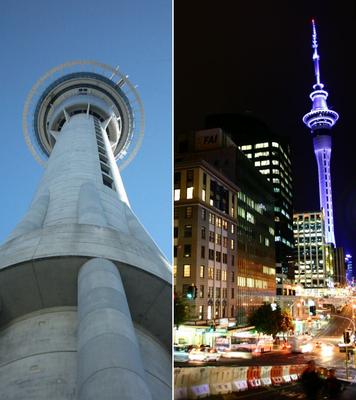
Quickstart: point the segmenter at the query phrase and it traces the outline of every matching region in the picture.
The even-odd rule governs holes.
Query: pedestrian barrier
[[[177,400],[181,400],[188,399],[188,385],[189,371],[185,368],[175,368],[174,371],[174,399]]]
[[[210,371],[210,388],[211,394],[215,395],[222,394],[227,394],[232,392],[232,381],[233,369],[226,367],[221,367]]]
[[[174,396],[175,400],[202,399],[211,395],[221,395],[251,389],[258,387],[272,385],[280,385],[288,383],[298,380],[306,365],[288,365],[284,366],[260,366],[238,367],[209,367],[175,368],[175,385]]]
[[[248,384],[249,386],[253,388],[262,386],[261,385],[261,367],[257,366],[255,367],[249,367],[247,375],[248,379],[247,378]]]
[[[272,384],[275,385],[279,385],[283,384],[283,367],[281,366],[272,366],[271,371],[271,376]]]
[[[233,370],[233,377],[232,388],[233,392],[238,391],[243,391],[248,389],[247,378],[248,367],[234,367]]]
[[[287,383],[290,383],[291,381],[290,370],[290,366],[282,366],[282,373],[283,381]]]
[[[270,366],[262,366],[261,369],[261,382],[262,386],[267,386],[272,385],[271,375],[271,371],[272,367]]]

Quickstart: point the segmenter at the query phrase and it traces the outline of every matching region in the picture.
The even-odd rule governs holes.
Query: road
[[[353,328],[353,325],[351,321],[346,318],[352,319],[352,305],[348,303],[344,308],[340,314],[333,314],[329,323],[325,329],[318,333],[316,337],[320,337],[324,338],[329,337],[333,338],[342,337],[344,331],[349,328]]]
[[[298,382],[294,384],[290,384],[286,386],[276,387],[268,387],[255,389],[248,391],[244,392],[240,392],[229,394],[224,395],[210,396],[205,399],[210,400],[295,400],[302,400],[306,399],[302,387]],[[354,400],[356,397],[356,384],[348,384],[344,383],[344,389],[340,396],[337,400]],[[325,398],[321,395],[321,399]]]
[[[351,384],[345,382],[345,389],[338,400],[356,400],[356,364],[353,359],[349,360],[347,373],[345,367],[346,353],[340,353],[338,344],[343,341],[343,333],[345,329],[352,328],[353,324],[348,318],[352,318],[352,305],[346,305],[340,314],[332,315],[329,324],[312,339],[313,349],[312,353],[302,354],[293,354],[285,350],[280,351],[254,355],[251,359],[226,359],[222,358],[217,362],[213,362],[205,363],[201,362],[175,363],[176,367],[223,366],[289,365],[298,364],[304,364],[309,360],[314,359],[317,365],[324,368],[335,368],[337,378],[342,379],[351,378],[353,383]],[[245,392],[232,393],[227,395],[211,396],[206,399],[210,400],[260,400],[287,400],[297,399],[302,400],[306,398],[299,383],[294,383],[279,387],[274,386],[249,390]]]

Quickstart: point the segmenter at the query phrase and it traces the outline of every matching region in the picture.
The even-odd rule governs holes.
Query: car
[[[221,357],[226,358],[234,358],[251,359],[252,357],[252,352],[250,351],[246,351],[240,350],[242,351],[236,350],[225,350],[225,351],[221,353]]]
[[[200,361],[204,362],[213,361],[218,361],[222,355],[215,350],[217,349],[212,349],[205,347],[199,347],[201,348],[194,349],[190,351],[189,356],[189,360],[192,361]]]
[[[188,362],[189,360],[189,354],[184,346],[179,346],[175,345],[174,348],[174,362]]]

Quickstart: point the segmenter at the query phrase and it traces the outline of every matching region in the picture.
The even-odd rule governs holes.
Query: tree
[[[286,333],[290,332],[294,332],[295,326],[291,315],[289,311],[290,310],[283,310],[281,314],[280,328],[279,332]]]
[[[176,293],[174,293],[174,324],[177,328],[185,322],[190,319],[190,307],[185,300],[180,294]]]
[[[255,326],[256,331],[264,334],[271,335],[274,337],[280,332],[287,332],[294,329],[294,328],[290,314],[286,311],[282,312],[278,304],[273,310],[270,303],[265,303],[257,309],[252,313],[249,319],[249,323]]]

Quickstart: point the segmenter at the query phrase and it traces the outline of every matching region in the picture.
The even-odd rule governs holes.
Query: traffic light
[[[345,344],[349,344],[351,341],[350,336],[350,332],[348,331],[344,331],[343,335],[344,341]]]
[[[187,290],[186,295],[187,299],[191,300],[196,298],[197,296],[197,289],[195,285],[193,284],[194,285],[190,285]]]
[[[310,306],[309,311],[310,311],[310,315],[315,316],[316,316],[316,306]]]

